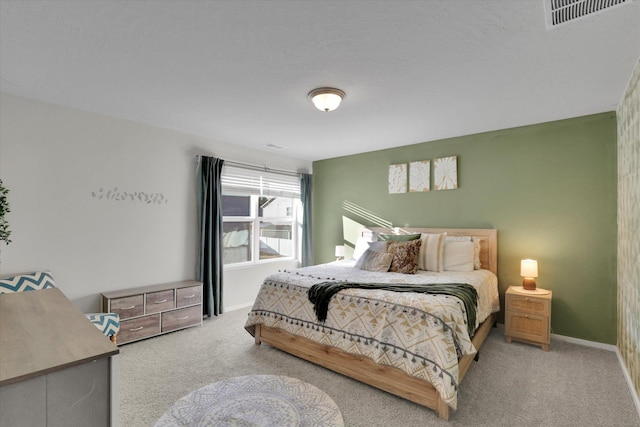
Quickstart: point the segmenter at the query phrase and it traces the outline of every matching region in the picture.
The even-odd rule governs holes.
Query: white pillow
[[[445,241],[444,246],[444,254],[443,269],[446,271],[469,272],[474,270],[474,243],[471,241]]]
[[[446,233],[437,234],[423,233],[422,232],[421,237],[422,242],[420,248],[418,264],[418,268],[422,270],[438,272],[443,271],[443,256],[444,244],[446,236]]]
[[[363,255],[365,251],[369,249],[369,243],[372,239],[369,237],[359,236],[355,246],[354,251],[352,258],[354,260],[359,260],[362,255]]]
[[[447,236],[446,241],[472,241],[474,244],[474,269],[481,269],[480,253],[481,249],[481,243],[480,239],[469,236]]]

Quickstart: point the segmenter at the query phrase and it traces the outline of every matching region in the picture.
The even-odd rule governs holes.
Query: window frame
[[[298,212],[301,208],[301,202],[299,198],[283,196],[271,196],[277,198],[282,198],[292,200],[292,215],[289,217],[269,217],[259,216],[259,205],[260,197],[270,197],[270,196],[264,196],[245,194],[234,194],[234,192],[223,192],[223,204],[224,202],[224,196],[231,196],[250,197],[250,216],[223,216],[223,224],[226,222],[246,222],[251,224],[250,228],[251,232],[251,259],[247,261],[243,261],[230,263],[223,263],[223,269],[233,269],[285,261],[300,261],[301,233],[299,232],[300,224]],[[285,223],[290,224],[291,228],[292,251],[292,256],[284,256],[266,259],[260,259],[260,237],[261,223],[267,221],[272,221],[278,223]]]

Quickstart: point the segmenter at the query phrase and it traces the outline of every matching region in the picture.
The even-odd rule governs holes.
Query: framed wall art
[[[421,161],[409,162],[409,192],[425,192],[430,191],[430,167],[431,163],[430,160],[425,160]]]
[[[434,162],[434,190],[445,190],[456,189],[458,188],[457,175],[457,156],[452,156],[435,159]]]
[[[407,193],[407,163],[390,165],[389,164],[388,177],[388,184],[389,194]]]

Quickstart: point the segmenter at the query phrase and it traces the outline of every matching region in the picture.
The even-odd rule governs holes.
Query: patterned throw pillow
[[[423,233],[421,236],[422,244],[420,248],[419,261],[419,269],[428,271],[441,272],[443,271],[443,256],[444,244],[446,236],[446,233],[435,234],[427,233]]]
[[[478,239],[474,238],[473,240],[474,246],[474,269],[482,269],[480,257],[481,247],[481,241]]]
[[[387,242],[387,252],[394,255],[389,271],[407,274],[415,274],[418,269],[419,252],[422,241],[422,239],[404,242],[391,241]]]
[[[0,294],[39,290],[51,288],[55,288],[55,283],[52,276],[49,272],[35,272],[28,274],[23,274],[11,277],[0,279]]]

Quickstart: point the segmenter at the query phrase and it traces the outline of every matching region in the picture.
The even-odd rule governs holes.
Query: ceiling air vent
[[[544,0],[547,29],[551,28],[595,14],[603,12],[605,10],[630,3],[634,0]]]
[[[268,148],[274,150],[284,150],[286,147],[281,146],[276,144],[270,143],[266,143],[268,144],[263,144],[263,147]]]

